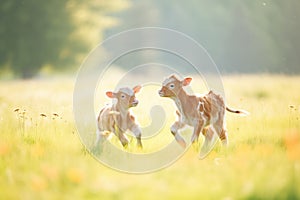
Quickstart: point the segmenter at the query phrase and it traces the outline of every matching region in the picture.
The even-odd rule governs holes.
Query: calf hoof
[[[185,141],[180,135],[176,134],[175,137],[176,140],[181,147],[186,148],[186,142]]]
[[[128,143],[124,144],[122,144],[124,149],[127,149],[128,147]]]
[[[177,141],[180,145],[181,147],[185,149],[186,147],[186,143],[183,139],[181,140],[177,140]]]
[[[198,143],[194,142],[195,143],[191,143],[193,144],[191,145],[193,149],[197,152],[199,151],[200,147]]]
[[[228,140],[227,139],[223,139],[222,141],[221,139],[222,144],[224,147],[228,147]]]
[[[139,149],[143,149],[143,147],[142,143],[137,143],[137,148]]]
[[[193,144],[198,142],[198,137],[195,135],[193,135],[191,139],[191,143]]]
[[[121,141],[122,145],[125,149],[128,147],[128,143],[130,142],[127,141]]]

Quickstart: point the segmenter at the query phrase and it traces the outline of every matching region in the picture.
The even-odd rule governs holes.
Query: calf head
[[[185,86],[189,85],[192,79],[193,78],[188,77],[183,79],[184,80],[179,80],[175,75],[171,75],[171,76],[165,79],[162,84],[162,87],[158,92],[161,97],[164,97],[175,98],[179,92],[182,88],[184,86]]]
[[[121,88],[120,88],[118,92],[107,91],[106,94],[109,98],[115,98],[118,100],[118,104],[122,107],[124,108],[128,108],[137,106],[139,102],[138,101],[135,96],[136,93],[140,91],[141,87],[140,85],[133,87],[132,89],[127,87]]]

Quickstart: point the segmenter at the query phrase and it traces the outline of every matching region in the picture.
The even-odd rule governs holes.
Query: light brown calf
[[[95,144],[96,148],[102,140],[107,136],[107,133],[113,133],[117,136],[124,147],[128,146],[128,141],[124,134],[128,130],[132,132],[135,136],[137,140],[137,146],[142,148],[141,135],[141,131],[140,127],[136,124],[134,116],[130,113],[129,109],[138,105],[138,101],[135,96],[135,93],[139,92],[142,86],[136,86],[132,89],[127,87],[119,89],[120,90],[116,93],[109,91],[105,94],[110,98],[116,98],[118,102],[111,104],[113,105],[108,105],[101,110],[98,117],[97,122],[96,142]]]
[[[168,97],[173,99],[178,109],[176,112],[178,116],[178,120],[171,126],[171,132],[174,136],[176,140],[182,147],[186,148],[186,141],[182,138],[178,132],[178,130],[182,129],[185,125],[189,125],[194,127],[193,134],[191,140],[192,143],[197,142],[200,132],[205,136],[204,146],[209,144],[212,140],[215,132],[218,135],[224,145],[228,145],[228,140],[224,122],[225,114],[225,109],[230,112],[247,115],[247,111],[237,110],[233,110],[225,106],[223,98],[211,91],[207,94],[201,97],[193,95],[188,95],[182,87],[189,85],[192,79],[193,78],[186,78],[183,80],[179,80],[175,75],[171,75],[171,76],[163,81],[162,87],[158,94],[162,97]]]

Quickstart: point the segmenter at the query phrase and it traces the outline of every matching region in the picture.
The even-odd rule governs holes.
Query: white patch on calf
[[[176,80],[174,77],[170,77],[172,78],[167,78],[167,79],[163,81],[162,85],[165,86],[172,82]]]
[[[202,116],[204,113],[204,107],[202,112],[200,109],[202,107],[200,106],[204,106],[204,103],[200,101],[199,102],[197,106],[197,110],[201,112],[200,113]]]
[[[127,87],[123,88],[120,88],[119,91],[120,92],[124,93],[130,96],[133,96],[134,95],[134,91],[131,89]]]

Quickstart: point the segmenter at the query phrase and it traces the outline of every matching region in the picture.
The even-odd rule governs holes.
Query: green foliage
[[[66,57],[60,57],[61,50],[72,42],[68,36],[74,29],[68,11],[65,9],[67,1],[62,1],[58,0],[43,2],[45,1],[28,0],[24,1],[10,0],[5,0],[1,2],[1,32],[1,54],[1,62],[9,62],[10,65],[15,73],[24,77],[31,77],[43,64],[57,64],[57,62],[65,61]]]
[[[206,48],[223,72],[269,72],[300,73],[299,62],[300,42],[299,38],[300,32],[300,15],[298,11],[300,4],[299,0],[264,0],[243,1],[235,0],[222,1],[192,0],[187,1],[175,0],[148,0],[144,1],[136,0],[127,1],[123,0],[98,1],[94,0],[85,1],[81,0],[55,0],[49,1],[27,0],[2,0],[0,4],[0,71],[10,71],[21,77],[31,77],[42,68],[46,69],[53,68],[61,70],[66,68],[79,66],[90,50],[103,40],[103,31],[108,36],[130,28],[149,26],[156,26],[170,28],[186,33],[195,39]],[[149,58],[149,53],[145,52],[144,54],[136,56],[132,61],[141,59],[145,57]],[[162,59],[170,60],[175,64],[179,61],[162,54]],[[131,2],[131,7],[125,10],[128,6]],[[120,65],[120,67],[126,68],[126,66]]]
[[[116,15],[123,20],[122,26],[108,31],[109,34],[115,33],[125,29],[148,26],[171,28],[187,34],[191,36],[206,48],[222,71],[227,72],[271,72],[300,73],[300,57],[298,56],[300,49],[300,41],[298,36],[300,35],[300,15],[297,10],[300,5],[300,1],[296,0],[280,1],[282,0],[253,0],[249,1],[231,0],[224,1],[222,0],[211,1],[205,0],[191,0],[187,1],[175,0],[150,0],[146,1],[132,0],[132,7]]]
[[[124,2],[120,0],[116,0],[107,2],[103,1],[59,0],[44,1],[32,0],[2,0],[0,8],[0,66],[6,66],[18,76],[25,78],[33,76],[40,68],[46,65],[50,65],[57,68],[64,68],[74,65],[78,65],[82,62],[83,56],[87,55],[90,49],[97,44],[100,40],[102,30],[107,26],[111,26],[113,22],[103,19],[103,13],[120,9],[125,8]],[[91,38],[90,32],[94,32]]]

